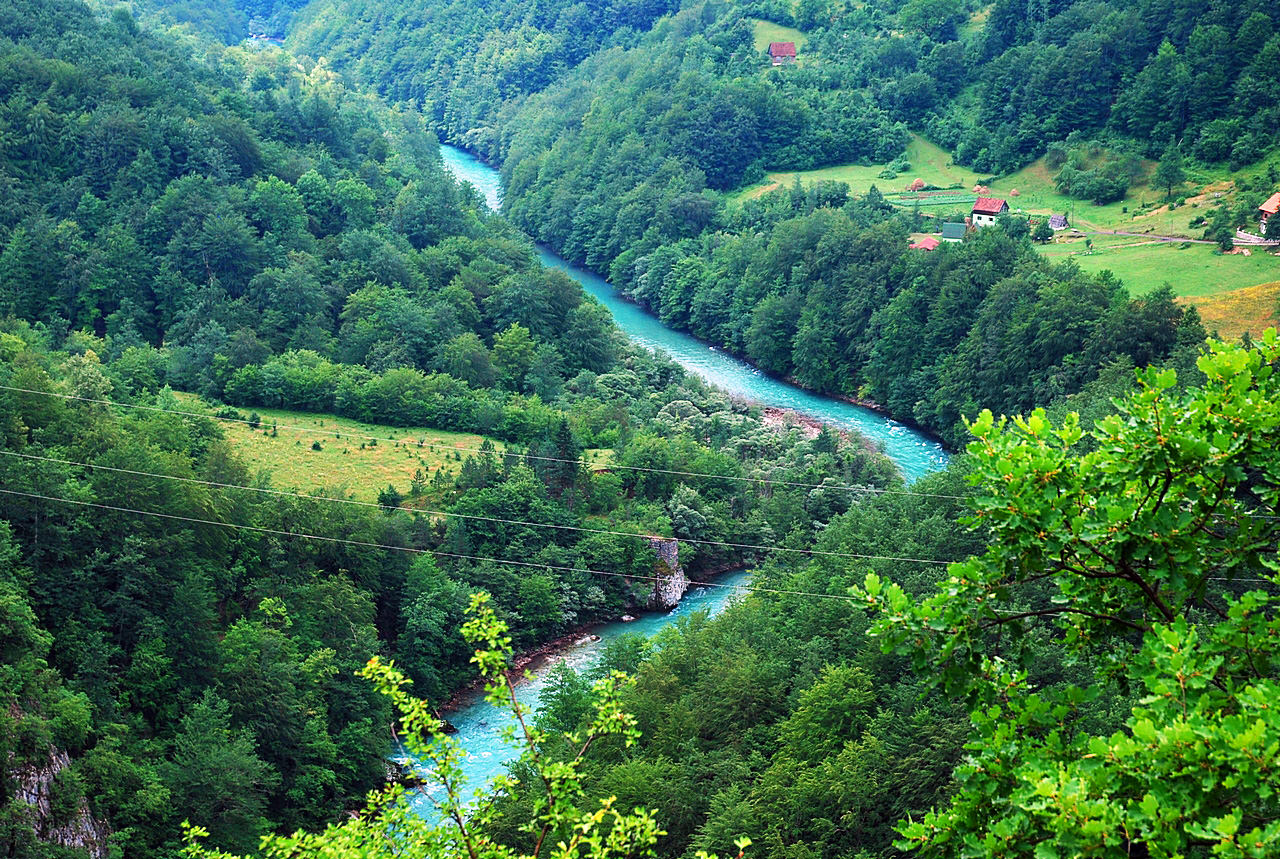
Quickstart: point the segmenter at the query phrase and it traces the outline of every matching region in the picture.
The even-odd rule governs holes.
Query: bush
[[[393,485],[389,484],[386,488],[380,491],[378,495],[377,501],[380,506],[387,508],[398,508],[403,501],[403,496]]]
[[[323,449],[321,443],[317,440],[312,442],[311,449],[314,451],[322,451]]]

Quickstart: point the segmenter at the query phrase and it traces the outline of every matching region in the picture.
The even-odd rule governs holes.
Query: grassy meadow
[[[1202,318],[1206,330],[1218,332],[1222,338],[1235,339],[1247,332],[1256,336],[1266,328],[1277,325],[1277,308],[1280,304],[1280,280],[1202,297],[1183,299],[1183,303],[1195,305]]]
[[[1179,297],[1200,298],[1280,280],[1280,258],[1261,252],[1223,254],[1215,253],[1217,245],[1145,241],[1141,238],[1118,236],[1092,236],[1092,249],[1087,249],[1083,236],[1038,247],[1043,256],[1056,261],[1071,258],[1085,271],[1094,272],[1110,270],[1123,282],[1132,294],[1141,295],[1168,282]]]
[[[232,449],[253,471],[267,473],[274,488],[305,493],[338,491],[361,501],[375,501],[379,491],[390,484],[406,495],[415,471],[421,469],[428,480],[438,471],[456,475],[464,458],[484,442],[484,436],[424,428],[399,428],[360,422],[331,415],[262,408],[237,410],[244,416],[255,410],[263,419],[256,431],[247,425],[228,421],[221,424]],[[189,406],[201,402],[194,396],[182,395]],[[504,449],[500,442],[492,441],[499,451]],[[277,435],[270,434],[274,423]],[[317,441],[321,450],[312,449]]]
[[[805,187],[824,179],[848,183],[853,194],[865,194],[873,184],[884,193],[904,190],[915,178],[921,178],[928,184],[944,187],[959,183],[964,189],[970,189],[980,177],[972,171],[953,164],[949,153],[914,133],[906,150],[906,156],[912,169],[892,180],[878,179],[878,174],[884,169],[884,165],[842,165],[806,171],[769,172],[763,182],[736,193],[732,199],[741,200],[755,198],[775,189],[790,187],[798,176]]]
[[[790,41],[796,43],[798,58],[807,40],[807,36],[800,30],[760,19],[753,19],[754,25],[754,47],[757,52],[764,53],[771,42],[783,42]]]
[[[407,428],[365,423],[335,416],[268,408],[238,409],[243,418],[254,410],[261,416],[261,426],[255,430],[245,424],[228,421],[220,422],[235,454],[249,466],[252,472],[269,475],[272,488],[303,493],[344,494],[359,501],[376,502],[378,492],[391,485],[406,497],[415,472],[420,469],[428,481],[441,470],[449,478],[456,476],[464,459],[485,442],[485,436],[418,427]],[[589,450],[583,455],[590,467],[606,466],[612,451]],[[215,410],[193,395],[179,394],[185,408],[202,409],[212,415]],[[504,443],[490,438],[497,451],[505,450]],[[313,442],[319,442],[320,450],[312,449]],[[274,423],[277,434],[270,434]]]

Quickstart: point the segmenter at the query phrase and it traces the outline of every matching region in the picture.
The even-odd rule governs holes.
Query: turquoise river
[[[567,262],[547,249],[538,248],[544,265],[562,270],[611,311],[619,328],[639,345],[667,355],[693,373],[741,400],[797,411],[838,428],[856,431],[879,445],[911,481],[945,465],[948,456],[939,443],[913,429],[867,409],[806,391],[761,373],[753,367],[690,336],[668,328],[655,317],[619,295],[604,279]],[[702,610],[715,614],[749,583],[749,573],[741,571],[717,577],[715,586],[693,588],[676,609],[666,614],[643,614],[634,622],[606,624],[557,655],[579,671],[591,667],[608,641],[627,633],[652,635],[681,617]],[[503,728],[512,724],[511,717],[479,698],[446,714],[457,730],[455,738],[469,754],[463,763],[469,789],[474,789],[502,774],[512,754],[500,739]],[[473,185],[494,211],[500,207],[502,190],[499,172],[459,148],[441,145],[445,167],[456,177]],[[547,664],[517,687],[519,699],[535,709],[545,684]],[[415,808],[426,817],[437,817],[432,792],[427,788],[414,799]]]

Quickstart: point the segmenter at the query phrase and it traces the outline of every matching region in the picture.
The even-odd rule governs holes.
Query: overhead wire
[[[900,495],[955,500],[963,500],[966,496],[845,484],[813,483],[779,480],[761,476],[724,475],[682,470],[611,464],[608,470],[659,474],[671,476],[763,484],[800,488],[840,490],[875,495]],[[254,425],[248,419],[140,404],[123,403],[118,401],[23,388],[0,384],[0,390],[44,396],[127,409],[134,409],[248,425]],[[488,454],[500,457],[510,456],[537,461],[578,465],[580,460],[527,453],[521,454],[506,454],[501,452],[421,440],[417,441],[403,441],[404,444],[464,453]],[[389,440],[375,436],[294,425],[272,423],[274,429],[307,433],[332,437],[381,442]]]
[[[499,517],[417,508],[409,508],[351,499],[314,495],[158,473],[35,455],[0,449],[0,455],[35,461],[67,465],[143,477],[169,480],[221,489],[239,490],[302,500],[350,505],[392,512],[396,511],[484,522],[640,539],[675,539],[683,543],[739,549],[873,560],[887,560],[931,564],[946,564],[950,562],[925,559],[869,555],[857,553],[763,545],[680,537],[668,537],[580,526],[535,522]]]
[[[194,524],[200,524],[269,535],[319,541],[356,547],[491,563],[503,565],[570,572],[578,572],[646,581],[658,581],[662,577],[535,562],[504,559],[413,547],[321,535],[159,512],[9,489],[0,487],[0,494],[55,502],[116,512],[146,516]],[[729,588],[784,595],[846,600],[854,600],[852,596],[769,588],[754,585],[688,580],[691,586]]]
[[[0,494],[129,514],[277,536],[419,555],[425,555],[519,567],[583,573],[594,575],[657,582],[661,577],[536,562],[505,559],[359,540],[284,530],[148,510],[17,490],[0,487]],[[742,584],[688,580],[689,585],[699,587],[729,588],[748,592],[852,601],[862,601],[853,596],[759,586],[753,583]],[[1278,584],[1270,579],[1253,578],[1210,577],[1213,580]]]

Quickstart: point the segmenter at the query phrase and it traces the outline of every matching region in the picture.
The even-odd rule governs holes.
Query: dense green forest
[[[529,242],[442,173],[434,141],[418,120],[348,90],[323,69],[272,50],[254,51],[150,33],[122,10],[103,17],[70,0],[4,18],[5,193],[0,260],[3,509],[4,715],[3,843],[11,855],[56,855],[67,837],[98,855],[169,855],[185,818],[201,821],[224,848],[250,849],[263,831],[317,826],[337,816],[385,778],[387,706],[352,671],[374,652],[396,655],[422,693],[440,700],[473,676],[458,628],[469,591],[485,588],[522,647],[644,604],[657,566],[643,534],[681,538],[681,563],[693,573],[741,565],[782,541],[801,548],[857,498],[839,487],[900,483],[892,464],[854,439],[780,432],[664,360],[626,346],[603,310],[563,274],[541,270]],[[202,418],[172,396],[172,388],[234,405],[309,408],[394,424],[473,430],[506,441],[501,457],[488,446],[429,484],[441,516],[425,518],[289,494],[296,487],[342,499],[342,488],[272,486],[237,460],[223,434],[243,413],[223,405]],[[580,455],[587,446],[610,448],[616,473],[586,471]],[[43,771],[48,808],[33,812],[23,797]]]
[[[912,847],[941,855],[1184,855],[1266,855],[1277,834],[1273,650],[1271,597],[1239,583],[1275,584],[1275,341],[1200,357],[1204,327],[1164,289],[1134,300],[1116,279],[1046,262],[1032,251],[1025,224],[1011,221],[926,256],[905,248],[919,217],[836,183],[784,189],[738,204],[723,194],[771,168],[892,160],[916,131],[955,149],[956,160],[994,174],[1048,151],[1080,196],[1112,194],[1127,159],[1178,150],[1205,163],[1249,164],[1267,148],[1275,125],[1280,13],[1273,4],[1098,0],[995,3],[974,23],[963,0],[866,3],[486,2],[156,2],[102,9],[74,0],[23,0],[0,9],[0,852],[16,857],[167,857],[180,853],[184,819],[207,829],[211,848],[251,854],[266,834],[333,827],[386,782],[391,720],[414,694],[436,704],[520,650],[645,605],[660,569],[646,535],[676,538],[683,567],[696,575],[752,565],[759,593],[714,621],[698,615],[654,642],[626,638],[608,648],[600,670],[634,673],[634,687],[602,675],[614,725],[586,756],[554,734],[592,728],[590,678],[558,670],[527,759],[467,832],[424,842],[437,856],[534,850],[531,819],[568,838],[577,808],[542,805],[535,786],[579,783],[583,794],[656,809],[657,856],[726,850],[742,835],[771,859],[862,859]],[[565,275],[539,266],[534,239],[600,272],[663,320],[816,390],[873,400],[972,452],[908,488],[892,463],[857,436],[779,428],[664,358],[626,343],[604,309]],[[390,425],[465,431],[492,439],[413,489],[435,512],[400,509],[401,486],[356,505],[342,486],[280,486],[236,456],[229,431],[291,432],[254,423],[253,408],[293,408]],[[508,192],[501,215],[443,172],[436,133],[501,164]],[[755,18],[801,27],[809,37],[799,64],[774,70],[752,44]],[[375,855],[418,824],[394,818],[352,855]],[[395,659],[409,686],[389,702],[391,686],[368,659]],[[290,47],[241,42],[251,20]],[[1022,413],[1050,409],[1011,426],[981,412]],[[461,632],[473,592],[486,613]],[[1208,751],[1183,755],[1190,734]]]
[[[469,815],[435,825],[405,818],[396,806],[371,805],[368,815],[312,836],[274,840],[271,848],[298,857],[402,855],[394,833],[406,835],[404,856],[483,855],[502,859],[546,855],[539,846],[556,842],[555,856],[703,856],[736,844],[739,857],[939,856],[1258,857],[1273,855],[1280,841],[1274,770],[1280,749],[1276,652],[1276,454],[1278,341],[1272,329],[1255,349],[1213,342],[1195,362],[1199,384],[1187,385],[1174,370],[1150,371],[1087,432],[1073,411],[1058,421],[1041,410],[1011,421],[980,414],[964,465],[915,483],[912,491],[868,498],[831,522],[814,546],[909,551],[914,560],[794,558],[761,565],[757,593],[713,620],[695,617],[652,640],[618,638],[586,678],[561,665],[541,709],[521,733],[526,752],[507,786]],[[363,673],[394,699],[407,730],[426,732],[454,811],[464,788],[449,767],[454,748],[439,723],[399,689],[393,669],[374,662]],[[508,698],[500,670],[510,652],[500,624],[482,595],[472,602],[466,631],[490,677],[493,701]]]

